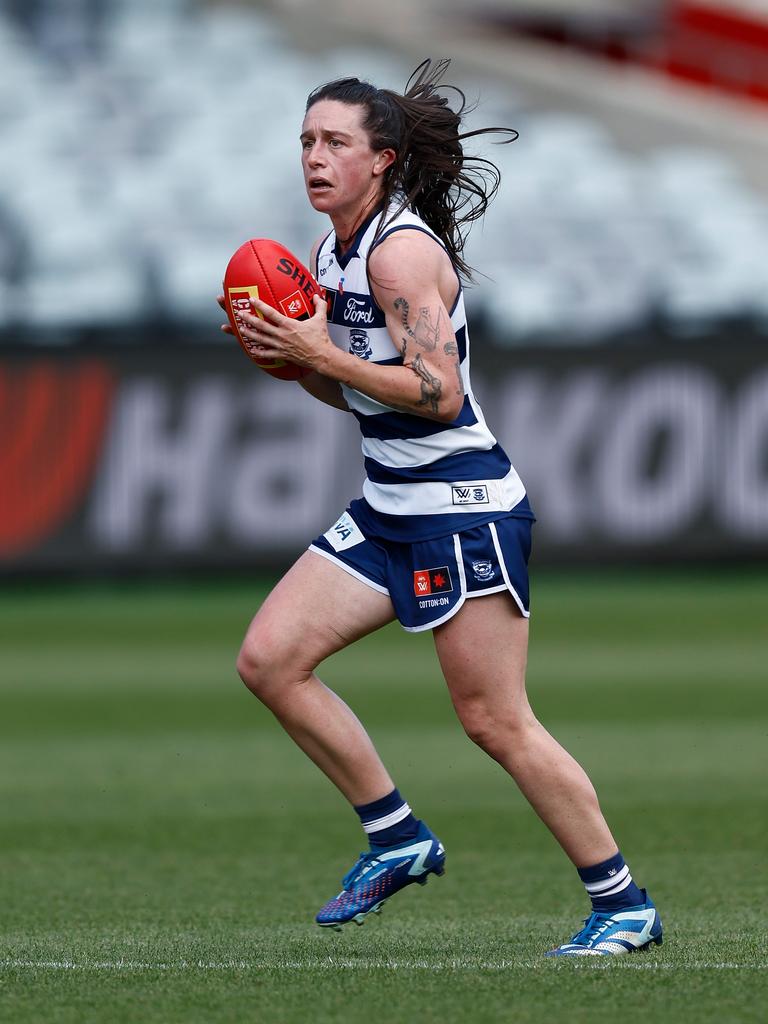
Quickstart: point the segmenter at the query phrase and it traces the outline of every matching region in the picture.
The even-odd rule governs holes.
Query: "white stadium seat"
[[[23,270],[9,277],[10,259],[0,260],[0,328],[25,309],[34,326],[108,323],[146,315],[149,301],[168,319],[206,321],[229,254],[248,236],[276,237],[306,258],[309,243],[326,225],[303,198],[297,131],[308,91],[322,81],[352,73],[395,88],[403,84],[410,65],[377,49],[300,52],[271,18],[252,8],[215,5],[201,10],[182,0],[114,0],[104,6],[98,48],[85,50],[79,63],[60,62],[52,28],[66,21],[66,5],[34,40],[0,13],[0,119],[4,150],[0,173],[0,210],[16,226],[3,246],[24,248]],[[745,314],[768,320],[768,207],[722,153],[664,146],[643,154],[622,151],[603,127],[585,115],[525,111],[524,99],[486,79],[467,84],[468,100],[482,100],[469,124],[514,124],[520,141],[506,147],[479,140],[478,151],[498,163],[504,179],[492,215],[471,234],[466,256],[484,271],[467,300],[487,317],[499,339],[512,344],[537,338],[557,342],[609,339],[660,313],[682,334],[711,319]],[[54,285],[64,296],[58,318],[28,297]],[[82,41],[75,30],[63,32],[68,53]]]

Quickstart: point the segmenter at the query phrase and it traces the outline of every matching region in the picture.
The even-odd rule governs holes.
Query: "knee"
[[[459,709],[459,717],[463,728],[468,738],[479,747],[492,755],[500,732],[499,723],[495,722],[485,710],[479,707]]]
[[[290,673],[292,661],[290,649],[278,640],[255,630],[247,635],[239,652],[236,663],[237,672],[247,688],[266,704],[273,702],[277,693]]]
[[[269,675],[268,659],[264,657],[265,652],[246,638],[241,647],[236,660],[236,669],[242,681],[249,690],[257,695],[264,685]]]
[[[527,705],[513,709],[505,708],[502,713],[481,700],[458,702],[456,709],[461,723],[468,738],[491,756],[497,758],[512,747],[517,746],[524,742],[527,731],[536,720]]]

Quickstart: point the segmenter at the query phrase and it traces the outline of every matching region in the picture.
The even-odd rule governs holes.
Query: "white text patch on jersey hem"
[[[401,484],[378,484],[366,478],[363,487],[363,496],[376,511],[399,515],[421,515],[444,514],[447,509],[457,513],[491,513],[509,511],[525,496],[525,489],[515,470],[511,468],[505,477],[495,480],[457,482],[453,483],[436,481],[412,482]]]
[[[453,484],[451,487],[453,505],[486,505],[490,503],[489,488],[487,483],[470,483],[466,484]]]

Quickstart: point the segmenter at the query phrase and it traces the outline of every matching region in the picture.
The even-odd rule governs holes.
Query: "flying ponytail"
[[[402,197],[395,216],[410,206],[441,239],[458,273],[471,280],[472,269],[463,258],[465,240],[472,223],[483,217],[499,186],[500,172],[494,163],[484,158],[464,155],[462,142],[472,137],[490,133],[506,135],[504,142],[513,142],[519,134],[513,129],[492,127],[460,132],[463,117],[469,110],[464,92],[455,87],[440,83],[451,62],[445,58],[437,62],[427,59],[417,67],[407,82],[404,95],[388,89],[381,89],[355,78],[340,79],[318,87],[308,97],[306,110],[320,100],[328,99],[364,107],[366,112],[362,122],[374,150],[392,148],[397,157],[384,176],[384,197],[385,209],[399,193]],[[458,109],[452,109],[440,90],[451,92],[459,98]],[[381,221],[376,234],[387,226]]]

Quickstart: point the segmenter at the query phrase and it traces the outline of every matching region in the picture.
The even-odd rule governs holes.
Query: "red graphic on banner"
[[[414,592],[416,596],[423,596],[431,594],[431,588],[429,574],[427,571],[414,571]]]
[[[414,571],[414,592],[416,596],[421,597],[436,593],[452,591],[453,588],[449,570],[447,566],[437,568]]]
[[[30,548],[52,534],[75,509],[89,483],[103,440],[114,387],[112,376],[105,365],[95,362],[82,363],[70,369],[61,369],[48,362],[39,361],[29,369],[14,371],[0,367],[0,557],[16,554]]]

